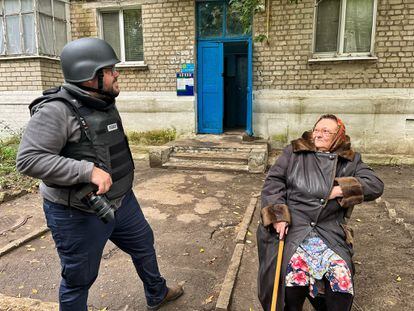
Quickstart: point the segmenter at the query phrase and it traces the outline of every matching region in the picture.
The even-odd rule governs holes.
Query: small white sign
[[[108,132],[110,132],[118,129],[117,123],[112,123],[114,124],[111,124],[107,126]]]

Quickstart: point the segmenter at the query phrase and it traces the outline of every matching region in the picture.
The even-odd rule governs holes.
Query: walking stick
[[[284,242],[284,238],[280,240],[279,241],[278,253],[276,267],[276,271],[274,283],[272,298],[271,311],[276,311],[276,305],[278,293],[279,282],[281,270],[281,266],[283,254]]]

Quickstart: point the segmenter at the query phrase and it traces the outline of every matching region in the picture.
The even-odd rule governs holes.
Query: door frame
[[[199,42],[209,42],[222,43],[223,45],[228,42],[234,42],[247,43],[248,66],[247,75],[247,98],[246,105],[247,103],[246,112],[246,128],[245,130],[248,135],[253,135],[252,124],[252,117],[253,113],[252,109],[253,77],[253,42],[251,37],[248,38],[244,37],[235,37],[233,38],[226,38],[198,39],[197,42],[197,55],[198,53],[198,48]],[[202,104],[201,99],[199,95],[199,90],[201,90],[201,79],[199,79],[199,74],[200,70],[202,64],[198,63],[199,59],[198,56],[196,57],[197,87],[197,114],[196,118],[197,122],[197,133],[199,133],[200,123],[200,119],[199,110]],[[224,55],[222,61],[224,66]],[[223,102],[223,111],[224,109],[224,100]],[[224,88],[224,83],[222,87]]]

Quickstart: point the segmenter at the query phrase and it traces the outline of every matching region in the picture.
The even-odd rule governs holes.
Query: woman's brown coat
[[[277,234],[273,228],[272,223],[280,221],[286,221],[290,223],[289,231],[286,237],[278,297],[277,310],[284,310],[285,280],[287,265],[299,245],[311,231],[315,231],[329,247],[345,260],[353,273],[352,257],[353,253],[351,232],[346,225],[347,220],[351,215],[354,205],[379,198],[383,191],[383,183],[366,164],[362,162],[360,154],[351,150],[349,138],[334,153],[326,153],[318,152],[311,140],[311,132],[305,132],[303,136],[284,149],[282,154],[269,171],[262,190],[262,221],[257,231],[259,262],[258,291],[259,298],[265,311],[270,310],[272,295],[278,246]],[[330,192],[335,185],[341,186],[344,198],[328,200]]]

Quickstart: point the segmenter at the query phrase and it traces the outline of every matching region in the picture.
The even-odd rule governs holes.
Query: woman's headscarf
[[[329,151],[332,152],[338,149],[346,140],[346,131],[345,126],[342,120],[336,116],[332,114],[325,114],[320,117],[315,124],[313,128],[314,129],[319,122],[323,119],[329,119],[333,120],[337,122],[337,132],[334,137],[330,146]]]

